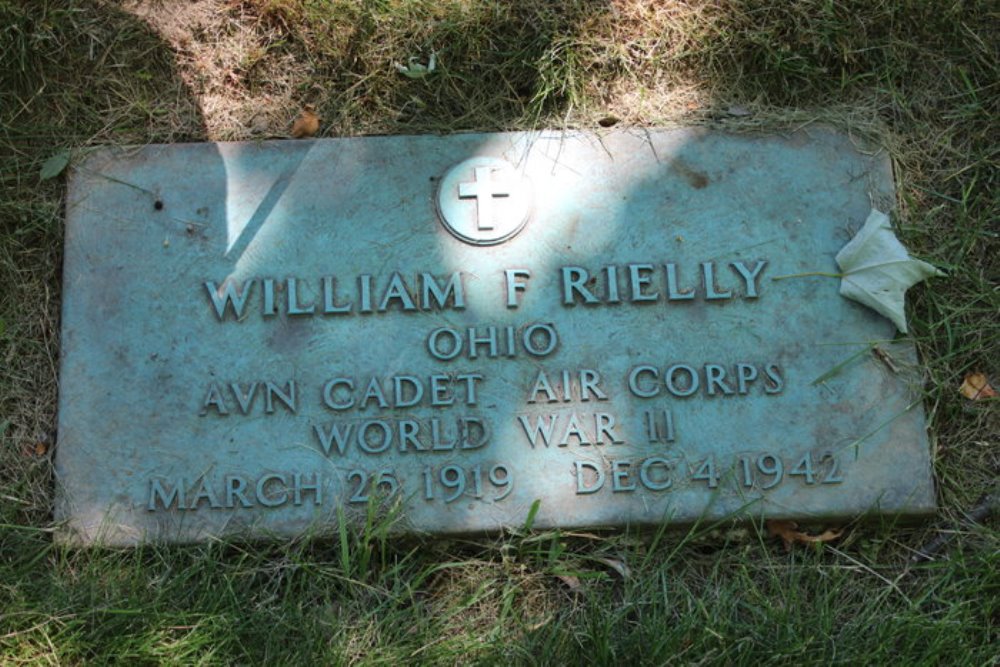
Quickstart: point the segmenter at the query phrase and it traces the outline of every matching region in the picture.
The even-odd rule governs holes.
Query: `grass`
[[[956,390],[965,374],[980,369],[1000,381],[1000,143],[1000,12],[988,0],[944,3],[921,0],[769,2],[750,0],[672,2],[572,0],[541,2],[230,0],[107,2],[96,0],[0,0],[0,655],[3,663],[521,663],[880,662],[994,664],[1000,635],[1000,541],[995,517],[979,524],[964,520],[964,512],[998,485],[1000,443],[997,401],[966,401]],[[786,550],[757,531],[701,528],[687,533],[588,535],[520,531],[497,540],[397,542],[378,526],[337,540],[76,551],[53,546],[50,535],[58,344],[63,182],[37,178],[43,162],[61,149],[103,144],[281,137],[302,104],[316,105],[325,135],[628,125],[707,124],[738,131],[786,128],[823,120],[872,139],[889,150],[896,165],[898,233],[914,253],[947,270],[948,277],[911,291],[909,322],[927,373],[926,393],[941,508],[938,521],[909,529],[889,523],[854,527],[835,545]],[[438,71],[418,81],[399,76],[392,65],[437,53]],[[937,560],[914,565],[913,551],[944,530],[955,534]]]

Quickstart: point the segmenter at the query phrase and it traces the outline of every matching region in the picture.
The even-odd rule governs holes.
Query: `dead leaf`
[[[583,593],[584,591],[580,580],[577,576],[565,574],[566,575],[554,575],[568,587],[571,592],[576,593]]]
[[[293,123],[291,130],[291,137],[297,139],[311,137],[315,135],[319,129],[320,117],[316,114],[313,105],[305,105],[303,109]]]
[[[616,571],[621,576],[623,580],[629,578],[631,574],[630,568],[622,560],[605,557],[597,557],[596,560],[606,565]]]
[[[797,522],[782,520],[769,520],[766,525],[770,536],[779,537],[783,540],[786,550],[791,550],[793,544],[798,543],[807,544],[821,542],[828,542],[840,537],[843,532],[842,528],[838,530],[829,529],[818,535],[809,535],[798,530],[798,526]]]
[[[859,302],[875,310],[892,321],[901,332],[906,333],[907,329],[904,310],[905,292],[911,286],[929,277],[943,274],[930,264],[910,257],[906,249],[893,233],[887,215],[873,208],[863,227],[851,241],[840,250],[835,259],[842,272],[840,294],[845,297]]]
[[[978,400],[997,397],[998,393],[989,383],[986,375],[982,373],[969,373],[965,377],[959,390],[962,395],[971,400]]]
[[[39,439],[32,443],[25,443],[22,447],[21,452],[22,456],[29,457],[45,457],[49,450],[49,443],[43,439]]]
[[[71,157],[70,151],[65,149],[59,151],[46,160],[42,165],[39,176],[40,180],[48,180],[54,178],[62,173],[69,164]]]
[[[258,113],[252,117],[249,125],[249,129],[252,134],[263,134],[267,132],[269,128],[269,121],[266,115],[262,113]]]

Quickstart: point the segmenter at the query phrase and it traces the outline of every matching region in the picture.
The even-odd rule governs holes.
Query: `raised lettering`
[[[364,451],[371,454],[384,452],[391,446],[393,435],[392,430],[387,422],[380,420],[370,420],[362,423],[357,432],[357,444]],[[382,432],[381,438],[376,437],[373,439],[368,436],[373,432],[373,428]]]
[[[725,382],[726,373],[726,369],[722,366],[715,364],[706,364],[705,368],[706,374],[706,386],[708,395],[715,395],[717,387],[724,395],[733,394],[734,390]]]
[[[659,293],[646,294],[642,291],[645,287],[651,284],[652,280],[651,275],[654,267],[650,264],[629,264],[629,282],[631,289],[631,300],[634,302],[647,302],[656,301],[659,297]]]
[[[288,502],[287,483],[286,478],[283,474],[271,473],[263,476],[257,481],[255,492],[257,502],[263,506],[268,507],[278,507],[283,505]],[[280,485],[281,488],[273,495],[268,495],[268,488],[269,484],[272,488]]]
[[[355,403],[355,399],[353,395],[354,385],[353,380],[346,378],[335,378],[330,380],[324,385],[323,392],[323,401],[326,406],[334,410],[345,410],[353,407]],[[334,397],[335,389],[339,386],[345,386],[349,391],[348,397],[349,399],[346,403],[342,402],[336,402]]]
[[[563,305],[574,305],[576,301],[574,293],[582,297],[584,303],[590,304],[599,302],[599,299],[584,286],[589,279],[589,272],[581,267],[570,266],[561,268],[562,276],[562,283]]]
[[[147,510],[154,511],[157,509],[157,503],[165,510],[176,504],[178,509],[184,509],[186,504],[184,483],[184,479],[175,479],[168,493],[164,486],[164,482],[159,479],[150,479],[150,489],[147,506]]]
[[[629,389],[634,395],[644,398],[649,398],[657,396],[660,392],[660,388],[658,383],[659,377],[659,373],[658,369],[652,366],[642,365],[633,368],[629,374],[627,382]],[[651,375],[654,381],[652,385],[645,383],[640,387],[640,375]]]
[[[668,488],[673,484],[670,478],[671,463],[662,457],[652,457],[645,460],[640,467],[640,481],[644,487],[656,491],[664,490]],[[660,465],[666,472],[666,476],[660,480],[656,480],[652,473],[653,465]]]
[[[349,302],[344,304],[338,305],[336,302],[336,281],[334,277],[330,276],[325,276],[321,279],[324,302],[323,314],[342,314],[351,312],[353,304]]]
[[[436,358],[440,360],[449,360],[454,358],[461,353],[463,344],[461,336],[455,330],[448,328],[440,328],[433,331],[429,336],[427,342],[428,351]],[[442,346],[444,345],[438,340],[443,336],[451,338],[451,345],[450,349]]]
[[[289,277],[286,282],[287,286],[286,292],[287,302],[287,312],[289,316],[312,315],[315,311],[315,307],[313,304],[303,305],[299,302],[298,289],[298,279]]]
[[[203,402],[201,415],[207,415],[209,408],[214,408],[217,414],[224,416],[229,414],[226,404],[219,386],[213,382],[209,387]]]
[[[554,327],[548,324],[533,324],[526,328],[523,335],[523,345],[525,350],[530,354],[534,356],[546,356],[552,352],[556,347],[558,343],[558,335]],[[538,332],[546,338],[546,343],[543,345],[536,345],[535,336]]]
[[[326,428],[320,425],[314,425],[314,431],[319,441],[325,455],[330,456],[332,445],[336,445],[337,452],[342,456],[345,455],[346,446],[354,427],[351,423],[346,425],[346,430],[342,431],[340,425],[336,423],[332,423]]]
[[[360,409],[365,409],[372,400],[376,401],[378,407],[385,408],[389,406],[383,392],[378,378],[372,376],[360,404]]]
[[[720,300],[732,298],[732,291],[726,291],[720,292],[716,290],[714,274],[714,263],[710,262],[705,262],[701,264],[703,273],[703,277],[706,294],[706,300]]]
[[[782,377],[781,370],[779,366],[775,364],[767,364],[764,369],[767,380],[765,384],[765,393],[770,394],[776,394],[782,392],[784,385],[784,381]]]
[[[605,477],[603,470],[595,464],[585,461],[574,461],[577,485],[576,492],[579,495],[591,494],[596,492],[604,485]],[[584,471],[586,469],[592,471],[593,475],[593,483],[588,485]]]
[[[589,369],[582,369],[579,374],[581,401],[589,401],[592,394],[598,400],[602,401],[607,400],[607,396],[598,385],[600,381],[600,376],[597,371]]]
[[[564,447],[568,445],[570,438],[576,438],[579,445],[590,445],[591,442],[586,434],[582,431],[578,422],[576,413],[571,413],[566,423],[563,434],[557,446]]]
[[[294,473],[292,477],[293,497],[293,505],[298,506],[303,505],[303,498],[304,492],[311,492],[313,496],[313,503],[317,506],[322,504],[322,487],[319,473],[314,473],[311,482],[305,481],[301,473]]]
[[[518,308],[517,292],[526,290],[526,283],[518,281],[518,278],[530,278],[531,272],[525,269],[505,269],[506,295],[506,304],[507,308]]]
[[[454,309],[461,310],[465,308],[464,291],[461,273],[456,271],[451,276],[446,286],[442,288],[431,274],[421,273],[422,291],[421,306],[423,310],[432,310],[432,297],[439,309],[444,309],[450,296]]]
[[[741,261],[731,263],[731,267],[743,278],[746,287],[745,294],[745,298],[749,299],[758,297],[758,278],[762,271],[768,263],[766,260],[758,260],[751,270]]]
[[[539,392],[544,392],[545,396],[545,401],[550,403],[559,401],[544,371],[539,372],[529,396],[527,403],[536,403]]]
[[[228,311],[232,311],[236,320],[242,319],[247,300],[256,282],[255,280],[250,280],[237,286],[236,282],[231,279],[226,279],[221,287],[212,281],[206,281],[204,285],[210,297],[219,321],[223,321]]]
[[[287,383],[287,389],[284,390],[276,384],[269,381],[265,383],[265,413],[274,413],[275,397],[283,404],[286,410],[294,414],[296,411],[296,382],[290,379]]]
[[[678,287],[678,277],[676,264],[672,263],[665,264],[666,272],[666,277],[668,292],[668,300],[689,300],[694,299],[695,293],[693,289],[680,290]]]
[[[684,397],[689,396],[697,392],[700,382],[697,371],[691,366],[684,364],[675,364],[667,369],[664,377],[665,385],[668,390],[672,394],[679,397]],[[675,376],[679,370],[688,375],[688,379],[687,386],[677,383]]]
[[[251,507],[254,503],[246,497],[247,480],[239,476],[227,476],[225,479],[226,499],[225,504],[227,508],[231,508],[235,507],[234,499],[239,501],[241,507]]]
[[[545,421],[546,415],[540,415],[536,416],[534,425],[530,424],[527,416],[521,415],[518,419],[532,448],[535,448],[539,441],[547,448],[552,440],[553,433],[558,418],[554,415],[548,415],[548,422]]]
[[[631,462],[620,460],[613,460],[611,465],[612,479],[612,491],[615,492],[633,491],[637,488],[635,483],[625,484],[625,482],[628,478],[629,474],[628,468],[631,466]]]
[[[393,300],[397,300],[402,310],[407,311],[415,310],[416,308],[403,280],[399,273],[393,273],[388,286],[379,305],[379,311],[387,311],[392,304]]]
[[[410,407],[418,404],[423,396],[424,391],[423,385],[418,378],[410,376],[399,375],[401,376],[393,376],[393,393],[394,407],[398,408],[405,407]],[[410,387],[409,393],[403,388],[407,385]],[[407,398],[405,397],[407,393],[411,395]]]

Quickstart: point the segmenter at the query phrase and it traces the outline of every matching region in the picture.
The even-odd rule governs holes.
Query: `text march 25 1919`
[[[919,516],[934,509],[929,453],[912,344],[895,339],[892,323],[838,295],[838,281],[818,275],[775,281],[773,277],[834,271],[833,257],[865,219],[873,202],[892,203],[888,162],[832,130],[814,129],[780,136],[742,136],[699,130],[633,130],[333,139],[315,141],[153,146],[98,151],[73,173],[67,215],[57,499],[62,540],[73,543],[129,544],[231,536],[323,534],[377,506],[402,532],[474,533],[521,525],[537,501],[536,527],[615,527],[693,522],[730,516],[836,519],[872,512]]]

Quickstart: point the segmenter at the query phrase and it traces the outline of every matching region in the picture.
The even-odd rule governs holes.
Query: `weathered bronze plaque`
[[[733,515],[835,519],[871,512],[913,516],[931,511],[935,501],[914,350],[885,318],[839,295],[835,277],[772,278],[804,272],[836,272],[834,257],[865,220],[873,204],[892,204],[889,161],[830,130],[812,129],[781,136],[744,136],[692,130],[352,138],[313,141],[151,146],[95,152],[73,173],[67,215],[56,515],[66,542],[119,544],[240,534],[285,535],[328,531],[376,506],[396,511],[401,530],[460,534],[520,525],[538,500],[537,527],[596,527],[689,522]]]

